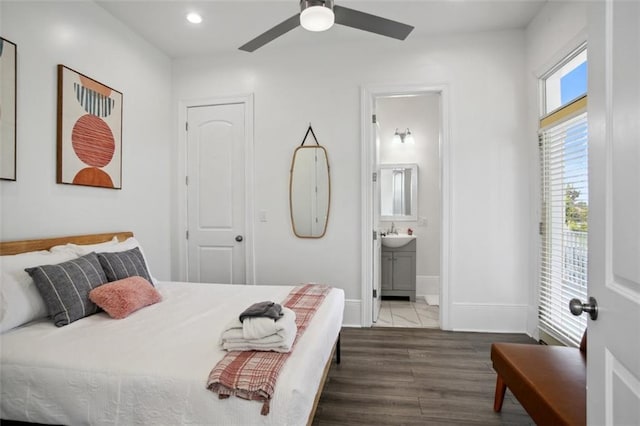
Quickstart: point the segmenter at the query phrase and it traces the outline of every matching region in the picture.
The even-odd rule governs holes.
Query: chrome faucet
[[[393,222],[392,221],[390,232],[388,233],[393,234],[397,234],[397,229],[396,231],[395,226]]]

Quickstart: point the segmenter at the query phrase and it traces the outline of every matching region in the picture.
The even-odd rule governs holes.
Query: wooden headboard
[[[115,235],[121,242],[134,235],[129,231],[124,232],[120,232],[71,236],[42,239],[25,240],[19,241],[0,242],[0,255],[10,255],[39,250],[47,250],[54,246],[70,243],[79,244],[94,244],[111,240]]]

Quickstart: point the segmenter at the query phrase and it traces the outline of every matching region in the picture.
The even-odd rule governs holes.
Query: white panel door
[[[187,167],[188,182],[187,197],[188,222],[187,263],[188,280],[194,282],[245,284],[245,250],[243,241],[245,229],[245,108],[243,103],[229,104],[189,107],[187,111],[188,130]]]
[[[588,322],[587,419],[588,425],[640,425],[640,2],[624,0],[608,0],[591,3],[589,19],[589,106],[589,270],[588,289],[599,305],[598,320]]]

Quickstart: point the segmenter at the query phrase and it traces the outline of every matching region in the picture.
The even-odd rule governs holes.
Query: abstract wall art
[[[58,107],[57,152],[57,183],[121,189],[122,151],[122,93],[100,83],[63,65],[58,65]]]
[[[7,180],[16,180],[16,102],[17,95],[16,86],[17,54],[17,48],[15,44],[5,39],[0,37],[0,179]]]

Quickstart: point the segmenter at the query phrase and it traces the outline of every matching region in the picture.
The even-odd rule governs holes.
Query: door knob
[[[570,310],[573,315],[578,316],[585,312],[589,313],[591,320],[597,320],[598,314],[598,305],[596,299],[590,296],[588,303],[582,303],[579,299],[575,298],[570,300],[569,305]]]
[[[243,240],[243,236],[242,235],[238,235],[235,237],[235,241],[240,242],[244,241]]]

